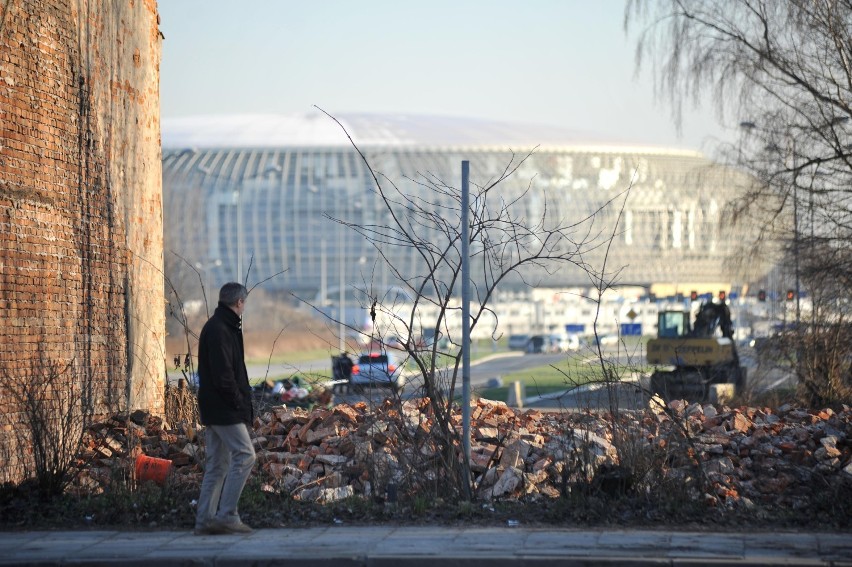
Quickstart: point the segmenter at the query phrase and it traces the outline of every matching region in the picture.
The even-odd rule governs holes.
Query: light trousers
[[[197,508],[196,527],[202,527],[204,523],[213,518],[226,523],[239,522],[238,501],[256,460],[256,455],[247,427],[244,423],[233,425],[206,425],[205,437],[206,447],[205,468]]]

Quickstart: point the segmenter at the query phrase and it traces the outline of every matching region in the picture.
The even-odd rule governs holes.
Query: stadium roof
[[[357,145],[367,147],[495,147],[515,149],[550,146],[584,148],[592,146],[598,149],[609,146],[638,152],[673,153],[694,155],[698,152],[675,150],[619,141],[598,139],[590,135],[541,124],[523,124],[457,117],[399,114],[334,114],[334,119],[318,111],[313,113],[280,115],[272,114],[207,115],[167,119],[162,121],[162,144],[164,148],[279,147],[339,147],[351,145],[347,132]]]

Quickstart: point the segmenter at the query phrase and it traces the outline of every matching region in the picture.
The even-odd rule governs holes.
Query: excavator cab
[[[662,311],[658,315],[657,337],[647,343],[646,361],[657,368],[651,376],[651,390],[665,399],[683,398],[692,401],[704,401],[709,397],[711,388],[715,384],[732,383],[738,391],[745,382],[745,369],[741,367],[733,339],[733,327],[728,307],[723,303],[706,302],[700,306],[692,324],[689,311],[681,310]]]
[[[684,311],[663,311],[658,313],[658,337],[663,338],[673,338],[687,336],[691,333],[691,328],[689,314]]]
[[[715,303],[709,302],[701,305],[695,317],[695,324],[691,324],[690,311],[680,310],[670,310],[658,312],[658,338],[675,338],[680,337],[709,338],[717,335],[729,339],[733,339],[733,327],[728,307],[723,303]]]

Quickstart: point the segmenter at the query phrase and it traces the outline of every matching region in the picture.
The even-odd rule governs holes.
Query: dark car
[[[534,335],[529,338],[525,350],[525,352],[529,354],[538,354],[551,352],[551,341],[549,335]]]

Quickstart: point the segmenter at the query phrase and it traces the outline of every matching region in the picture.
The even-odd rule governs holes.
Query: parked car
[[[352,369],[350,384],[356,391],[362,391],[364,387],[374,386],[392,388],[396,393],[401,393],[404,387],[405,379],[402,375],[402,368],[396,361],[393,354],[384,352],[361,353],[357,362]]]
[[[591,337],[591,343],[594,345],[600,344],[602,346],[610,346],[618,344],[619,340],[619,336],[616,334],[602,334],[596,337],[594,336]]]
[[[525,334],[513,334],[508,337],[508,343],[507,345],[510,350],[525,350],[527,346],[529,339],[529,335]]]
[[[552,348],[551,337],[548,335],[533,335],[528,339],[525,352],[529,354],[536,354],[552,352]]]
[[[559,352],[563,353],[572,351],[576,351],[580,349],[581,345],[579,337],[575,334],[555,334],[551,336],[551,343],[553,352]]]

